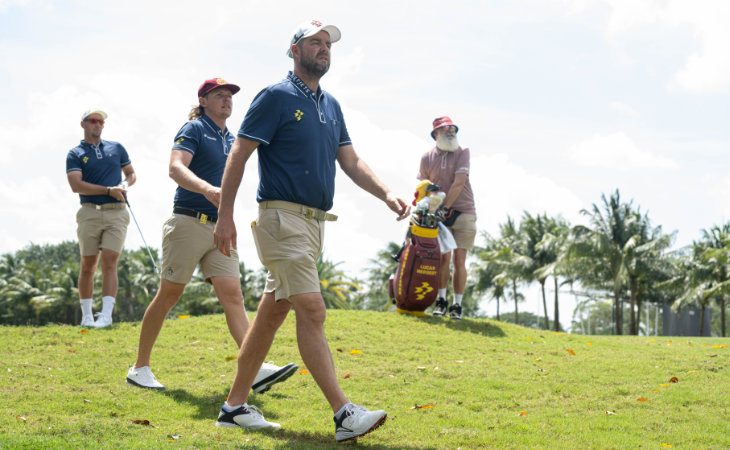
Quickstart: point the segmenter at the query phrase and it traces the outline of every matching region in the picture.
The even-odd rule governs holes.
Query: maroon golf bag
[[[396,305],[396,311],[420,316],[424,315],[423,311],[436,301],[438,291],[440,260],[440,249],[438,239],[438,228],[429,228],[420,226],[412,221],[403,246],[397,256],[398,264],[394,276],[389,279],[388,285],[389,295]]]

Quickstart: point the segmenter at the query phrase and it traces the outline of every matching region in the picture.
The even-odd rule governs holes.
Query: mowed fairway
[[[393,313],[329,310],[326,330],[341,386],[353,402],[389,412],[385,425],[356,442],[363,448],[730,448],[730,338],[581,336],[530,329],[491,320],[417,318]],[[217,428],[213,425],[234,376],[237,352],[222,315],[167,320],[152,356],[153,371],[168,390],[161,393],[125,385],[125,375],[135,358],[140,323],[116,323],[109,329],[83,331],[78,326],[0,327],[0,392],[0,447],[50,448],[185,448],[202,447],[299,448],[336,448],[331,410],[299,356],[295,336],[295,318],[292,312],[282,327],[267,359],[280,365],[295,361],[301,368],[291,379],[248,401],[262,409],[267,419],[283,424],[279,432],[266,433]]]

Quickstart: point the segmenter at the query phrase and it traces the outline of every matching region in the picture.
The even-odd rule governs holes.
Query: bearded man
[[[469,182],[470,160],[470,149],[460,147],[457,137],[458,128],[449,117],[445,116],[434,119],[431,135],[437,145],[422,156],[417,177],[420,181],[426,179],[440,186],[446,194],[442,206],[446,219],[444,223],[454,236],[458,247],[451,252],[442,252],[439,279],[439,294],[432,313],[435,316],[445,316],[448,307],[450,318],[460,320],[462,312],[461,304],[466,284],[466,257],[468,250],[474,246],[476,234],[476,212],[473,191]],[[450,263],[452,259],[454,267],[453,278],[453,303],[450,308],[446,299],[447,288],[451,272]]]

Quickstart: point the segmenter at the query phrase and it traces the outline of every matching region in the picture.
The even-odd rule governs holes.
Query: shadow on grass
[[[454,320],[444,317],[435,317],[429,314],[420,317],[403,314],[401,315],[405,317],[417,317],[418,319],[430,324],[446,326],[454,330],[474,333],[489,337],[506,337],[507,335],[501,327],[492,323],[481,320],[476,320],[467,318],[463,318],[460,320]]]
[[[250,433],[264,433],[277,439],[286,441],[273,448],[287,449],[296,448],[346,448],[356,442],[358,448],[379,449],[422,449],[437,448],[420,445],[414,446],[399,445],[395,446],[388,446],[367,443],[368,436],[355,440],[342,443],[334,442],[334,426],[331,433],[319,433],[299,432],[287,430],[284,425],[282,429],[275,431],[247,431],[235,429],[230,429],[231,433],[241,433],[242,437],[246,437]],[[226,396],[227,392],[205,396],[194,395],[182,389],[160,391],[162,394],[178,402],[185,402],[197,408],[197,413],[193,416],[197,419],[208,421],[213,426]],[[264,410],[268,398],[252,395],[251,402]],[[281,399],[287,397],[280,394],[267,392],[265,396],[271,399]],[[279,417],[272,413],[266,413],[266,419],[274,421],[280,421]],[[387,423],[372,433],[387,433]]]

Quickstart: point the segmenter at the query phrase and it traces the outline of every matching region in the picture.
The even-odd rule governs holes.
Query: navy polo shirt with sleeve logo
[[[174,144],[171,150],[179,150],[191,153],[193,157],[188,167],[196,176],[216,187],[220,187],[223,173],[229,152],[235,138],[227,129],[222,130],[205,114],[203,117],[189,121],[183,125],[175,137]],[[201,194],[190,191],[178,186],[173,205],[198,211],[213,218],[217,218],[217,208]]]
[[[121,169],[131,163],[126,150],[121,144],[112,141],[100,140],[99,146],[94,146],[82,140],[79,145],[68,152],[66,160],[66,173],[81,171],[83,181],[102,186],[118,186],[122,181]],[[118,200],[108,195],[87,195],[79,194],[80,203],[104,204],[109,203],[122,203]]]
[[[297,203],[327,211],[332,208],[334,195],[335,163],[339,147],[351,144],[340,106],[335,98],[319,88],[316,94],[297,76],[290,71],[285,79],[262,90],[254,99],[238,132],[238,136],[258,143],[259,179],[257,201],[282,200]]]

